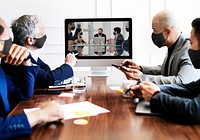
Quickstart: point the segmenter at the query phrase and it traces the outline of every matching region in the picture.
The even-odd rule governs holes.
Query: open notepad
[[[66,104],[60,106],[63,108],[64,114],[64,118],[65,120],[69,119],[85,117],[90,116],[95,116],[99,114],[106,113],[110,112],[110,111],[106,109],[96,105],[88,101],[83,101],[85,102],[81,102]],[[40,108],[30,108],[28,109],[24,109],[24,112],[28,112],[39,109]]]

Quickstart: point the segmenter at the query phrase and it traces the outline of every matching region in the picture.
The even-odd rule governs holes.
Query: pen
[[[128,94],[128,91],[129,93],[131,89],[131,85],[130,88],[126,90],[124,94],[126,94],[124,95]],[[137,85],[141,82],[140,81],[139,79],[136,85]]]

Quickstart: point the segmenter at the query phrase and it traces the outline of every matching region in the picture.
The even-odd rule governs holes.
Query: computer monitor
[[[111,66],[111,64],[119,64],[122,60],[127,59],[132,59],[132,19],[130,18],[73,18],[66,18],[65,21],[65,57],[69,53],[73,52],[73,53],[77,54],[78,62],[75,66],[82,67],[104,67]],[[76,29],[81,32],[77,35]],[[129,28],[129,30],[126,29]]]

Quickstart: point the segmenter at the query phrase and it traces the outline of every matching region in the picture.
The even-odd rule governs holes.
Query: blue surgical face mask
[[[162,32],[158,34],[152,33],[152,37],[151,35],[153,43],[158,47],[161,48],[164,44],[166,40],[165,38],[164,40],[163,32],[165,31]]]
[[[34,38],[36,41],[34,45],[35,46],[38,48],[42,48],[46,40],[47,36],[45,34],[43,37],[39,38]]]
[[[190,58],[194,67],[194,68],[199,69],[200,69],[200,50],[195,50],[189,49],[188,52]]]
[[[6,40],[0,40],[0,41],[4,41],[4,44],[2,53],[5,55],[7,55],[12,45],[12,39],[10,38]]]

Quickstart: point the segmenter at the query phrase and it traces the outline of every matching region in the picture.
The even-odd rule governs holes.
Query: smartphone
[[[114,64],[111,65],[117,68],[119,68],[119,67],[123,70],[128,72],[129,71],[127,67]]]

